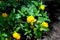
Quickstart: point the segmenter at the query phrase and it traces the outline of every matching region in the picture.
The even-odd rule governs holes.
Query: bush
[[[0,1],[0,36],[1,40],[8,40],[12,39],[10,40],[14,39],[12,40],[16,39],[20,39],[20,38],[29,36],[31,39],[33,37],[38,38],[42,37],[42,33],[44,32],[48,32],[49,31],[49,27],[47,26],[49,26],[48,23],[49,21],[50,23],[50,20],[48,16],[46,11],[45,10],[46,5],[44,5],[44,3],[40,0],[36,1],[38,0],[29,0],[31,1],[27,0],[7,0],[9,1],[5,0],[4,1]]]

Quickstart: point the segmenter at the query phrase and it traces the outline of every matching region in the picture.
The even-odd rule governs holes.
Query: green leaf
[[[25,28],[30,28],[27,26],[29,26],[27,22],[25,22]]]
[[[7,37],[8,35],[5,33],[2,34],[3,37]]]
[[[35,24],[36,28],[39,28],[38,25]]]
[[[18,13],[20,13],[20,15],[25,16],[24,13],[23,13],[19,10],[18,9]]]
[[[38,14],[39,17],[43,15],[42,14]]]
[[[41,27],[43,28],[39,28],[43,31],[48,32],[49,30],[49,28]]]
[[[29,34],[30,37],[32,37],[32,34]]]
[[[24,29],[22,28],[26,27],[22,24],[20,24],[20,27],[23,31]]]
[[[30,36],[31,30],[25,29],[26,32],[23,34],[25,35],[29,34]]]
[[[34,15],[37,11],[37,7],[36,9],[35,5],[31,4],[33,5],[29,5],[29,9],[27,9],[28,15],[33,15],[34,17]]]
[[[8,40],[8,38],[5,38],[5,40]]]
[[[19,5],[15,2],[13,2],[12,6],[13,4],[13,8],[14,6],[15,8]]]
[[[26,31],[28,31],[28,29],[23,29]]]
[[[48,18],[47,12],[43,13],[43,16],[46,18]]]
[[[15,13],[15,8],[13,8],[13,13]]]
[[[24,12],[28,9],[26,7],[22,6],[21,8],[21,12]]]
[[[36,7],[34,7],[33,10],[34,13],[38,12],[37,11]]]
[[[38,19],[40,22],[41,23],[45,21],[44,17],[39,17]]]
[[[16,19],[22,18],[21,17],[21,15],[20,14],[16,14]]]
[[[17,33],[20,29],[20,27],[17,27],[16,29]]]
[[[38,2],[36,1],[31,1],[37,6],[38,6]]]
[[[31,10],[31,6],[28,11],[27,9],[28,15],[34,15],[33,10],[32,8]]]
[[[50,22],[50,19],[48,18],[44,18],[44,20]]]
[[[29,32],[25,32],[24,35],[27,35],[28,33]]]
[[[39,5],[43,5],[43,4],[42,0],[41,0],[39,4]]]
[[[36,28],[34,28],[34,33],[37,38],[40,38],[42,36],[42,32],[38,31],[40,30]]]
[[[4,40],[4,37],[1,37],[1,40]]]

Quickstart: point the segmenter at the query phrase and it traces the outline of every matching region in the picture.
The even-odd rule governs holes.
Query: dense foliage
[[[48,32],[49,31],[49,27],[48,22],[50,22],[50,20],[48,16],[46,11],[44,11],[46,6],[47,5],[43,5],[45,4],[40,0],[36,1],[38,0],[5,0],[3,1],[4,0],[0,1],[0,40],[10,40],[14,39],[12,40],[16,39],[20,39],[21,37],[25,37],[30,36],[31,39],[34,35],[35,38],[39,38],[42,37],[42,33],[44,32]]]

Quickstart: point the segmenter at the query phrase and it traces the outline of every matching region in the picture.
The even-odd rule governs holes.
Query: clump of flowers
[[[1,26],[0,31],[0,36],[1,40],[11,40],[9,39],[13,40],[17,39],[15,40],[21,40],[21,38],[26,38],[23,40],[27,39],[27,37],[28,35],[31,40],[33,39],[31,39],[32,37],[37,38],[41,38],[44,32],[48,32],[49,30],[49,24],[50,20],[48,15],[47,12],[46,10],[45,12],[45,7],[47,6],[43,4],[42,0],[39,1],[41,2],[39,2],[36,0],[37,1],[31,0],[26,0],[28,1],[24,0],[25,1],[19,0],[11,0],[13,1],[7,0],[8,1],[5,0],[1,2],[0,3],[0,7],[1,5],[0,10],[1,8],[0,15],[0,28]],[[4,5],[3,6],[3,4],[4,4]],[[15,32],[14,33],[14,31],[15,31]]]

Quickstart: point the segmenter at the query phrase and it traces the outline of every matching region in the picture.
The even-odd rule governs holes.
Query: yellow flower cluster
[[[19,39],[21,38],[20,34],[16,32],[14,32],[13,35],[14,38],[18,40]]]
[[[7,13],[2,13],[2,17],[6,18],[7,17]]]
[[[39,9],[40,8],[42,10],[46,9],[45,8],[45,5],[40,5]]]
[[[46,22],[42,22],[42,24],[41,25],[47,28],[48,28],[48,23]]]
[[[30,23],[34,22],[35,18],[32,16],[28,16],[27,18],[27,22]]]

